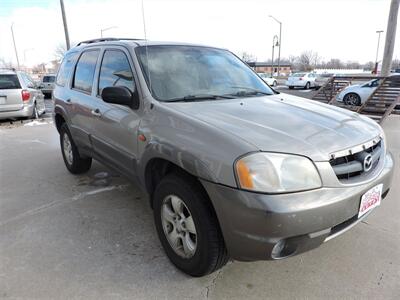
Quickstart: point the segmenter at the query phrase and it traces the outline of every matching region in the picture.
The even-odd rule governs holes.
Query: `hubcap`
[[[352,94],[351,94],[347,96],[347,103],[350,105],[356,105],[358,100],[357,96],[356,96]]]
[[[64,133],[63,138],[63,149],[64,155],[67,161],[71,166],[73,162],[73,157],[72,146],[69,137],[67,133]]]
[[[183,201],[178,197],[174,195],[165,196],[161,209],[161,219],[164,233],[170,245],[175,252],[175,253],[184,258],[189,258],[194,255],[197,247],[197,234],[191,213]]]

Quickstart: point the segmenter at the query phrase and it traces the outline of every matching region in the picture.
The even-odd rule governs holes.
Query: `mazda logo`
[[[372,167],[372,158],[371,154],[368,154],[364,159],[363,164],[364,172],[368,172]]]

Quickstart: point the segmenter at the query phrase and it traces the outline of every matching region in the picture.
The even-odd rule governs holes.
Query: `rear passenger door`
[[[71,106],[70,120],[71,122],[70,127],[74,140],[79,146],[85,150],[92,151],[90,136],[93,130],[93,120],[95,117],[96,98],[93,89],[93,84],[96,68],[97,61],[100,53],[100,49],[89,49],[82,52],[76,64],[72,79],[70,92],[69,96],[66,100],[67,105]]]
[[[130,59],[129,53],[122,47],[105,48],[100,65],[97,88],[97,100],[95,108],[98,114],[93,121],[94,125],[92,140],[94,150],[98,156],[116,166],[125,173],[134,176],[136,172],[137,144],[137,135],[140,119],[140,110],[135,110],[127,106],[107,103],[101,99],[101,92],[105,87],[118,86],[124,86],[131,90],[132,93],[138,93],[135,81],[135,75],[133,65]]]

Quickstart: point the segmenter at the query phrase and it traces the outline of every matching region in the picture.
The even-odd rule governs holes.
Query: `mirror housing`
[[[110,103],[124,105],[128,106],[136,110],[139,106],[139,98],[137,92],[133,93],[132,93],[130,89],[124,86],[110,86],[112,87],[107,87],[102,90],[101,97],[105,102]]]

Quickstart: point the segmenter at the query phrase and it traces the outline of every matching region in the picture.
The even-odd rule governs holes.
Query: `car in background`
[[[329,73],[326,73],[322,74],[316,74],[315,83],[315,88],[319,88],[325,85],[335,74]]]
[[[47,74],[43,76],[42,81],[40,85],[42,92],[45,96],[46,97],[51,98],[53,90],[54,90],[55,77],[57,77],[53,74]]]
[[[336,101],[341,102],[347,105],[359,106],[364,103],[380,84],[380,79],[374,79],[362,84],[357,84],[351,85],[342,90],[336,97]]]
[[[315,82],[317,75],[314,73],[309,73],[303,72],[301,73],[297,73],[291,74],[286,82],[286,86],[290,87],[289,88],[289,89],[293,89],[295,87],[300,87],[306,89],[308,89],[316,87],[316,83]]]
[[[45,113],[44,95],[42,93],[29,75],[23,72],[17,71],[10,69],[0,70],[0,119],[29,118],[39,118],[39,116]]]
[[[277,86],[277,80],[269,75],[268,73],[258,73],[259,76],[270,86]]]

